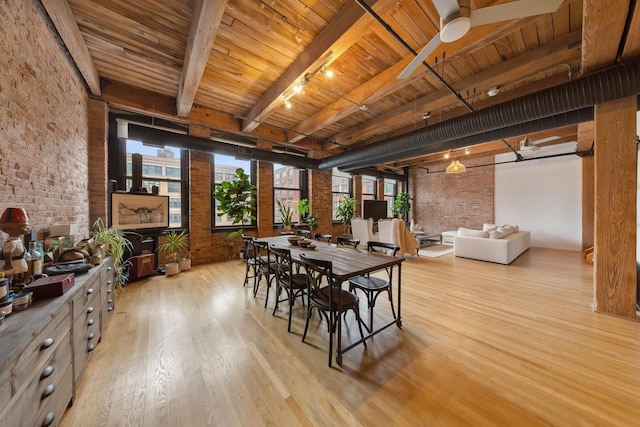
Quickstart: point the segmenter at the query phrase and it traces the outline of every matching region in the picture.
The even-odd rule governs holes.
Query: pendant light
[[[446,173],[448,174],[452,174],[464,172],[466,171],[466,167],[458,160],[453,160],[451,164],[446,168]]]

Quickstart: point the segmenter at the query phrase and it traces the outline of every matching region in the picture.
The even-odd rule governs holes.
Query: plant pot
[[[184,259],[179,261],[179,267],[180,271],[186,271],[191,269],[191,259]]]
[[[172,276],[178,274],[180,271],[180,264],[176,262],[177,263],[167,263],[165,266],[165,272],[166,276]]]

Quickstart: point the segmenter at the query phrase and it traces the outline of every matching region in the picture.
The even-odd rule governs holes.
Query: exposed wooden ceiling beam
[[[300,79],[311,66],[318,65],[320,59],[324,60],[330,56],[333,62],[356,42],[373,22],[372,18],[365,14],[362,8],[355,2],[348,2],[310,44],[265,92],[247,114],[242,126],[245,132],[253,130],[271,114],[285,102],[281,94],[288,92]],[[390,0],[373,0],[377,7],[388,8],[394,2]]]
[[[618,0],[613,8],[611,2],[603,0],[583,0],[583,14],[582,31],[583,35],[582,56],[582,72],[585,74],[614,64],[617,59],[627,16],[629,12],[630,0]],[[633,37],[638,38],[636,33]]]
[[[205,0],[195,0],[194,5],[194,10],[192,23],[181,75],[177,99],[177,115],[181,117],[187,117],[190,111],[212,48],[216,33],[224,13],[228,0],[219,0],[215,1]]]
[[[536,49],[515,57],[485,71],[458,82],[452,83],[453,88],[459,92],[476,88],[482,90],[499,85],[507,79],[513,82],[529,77],[541,70],[563,63],[576,61],[580,56],[579,49],[580,31],[575,31],[555,41]],[[421,115],[425,111],[435,112],[455,103],[457,99],[446,89],[441,89],[436,92],[419,99],[412,103],[376,117],[353,128],[334,136],[335,141],[340,144],[347,144],[349,140],[362,140],[378,133],[381,126],[390,125],[394,123],[410,120],[417,112]],[[528,91],[527,85],[517,91],[519,97]],[[502,94],[499,99],[504,102],[505,98]],[[469,112],[465,108],[464,112]]]
[[[622,57],[623,61],[640,56],[640,37],[638,36],[640,33],[640,2],[636,1],[632,3],[635,6],[633,11],[630,11],[632,14],[627,31]]]
[[[67,0],[42,0],[41,2],[55,27],[92,94],[96,96],[100,96],[101,92],[99,75],[73,15]]]

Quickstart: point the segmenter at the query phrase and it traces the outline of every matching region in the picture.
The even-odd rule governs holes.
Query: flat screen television
[[[363,200],[363,205],[362,210],[364,219],[371,217],[375,222],[379,219],[388,217],[387,212],[387,202],[384,200]]]

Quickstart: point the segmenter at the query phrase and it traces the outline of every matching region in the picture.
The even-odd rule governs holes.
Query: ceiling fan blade
[[[425,45],[412,61],[402,72],[398,77],[398,79],[404,79],[409,77],[420,65],[436,48],[441,42],[440,33],[437,33],[429,42],[427,45]]]
[[[471,27],[476,26],[537,15],[555,12],[562,4],[563,0],[551,0],[547,1],[533,0],[520,0],[473,10],[470,13]]]
[[[432,0],[433,4],[437,10],[441,18],[446,18],[452,15],[459,13],[460,10],[459,5],[457,0]]]

